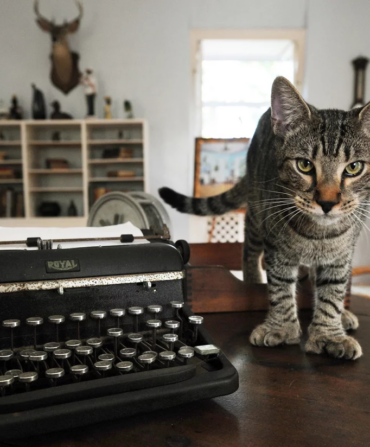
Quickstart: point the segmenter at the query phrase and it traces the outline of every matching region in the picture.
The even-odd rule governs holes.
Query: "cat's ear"
[[[271,120],[272,128],[275,134],[284,137],[288,131],[292,129],[303,121],[309,120],[311,117],[310,109],[297,90],[285,77],[277,77],[272,85],[271,104]]]
[[[361,123],[362,127],[363,130],[368,137],[370,137],[370,103],[368,103],[362,108],[358,116],[359,119]]]

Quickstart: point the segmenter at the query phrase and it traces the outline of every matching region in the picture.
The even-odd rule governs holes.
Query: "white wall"
[[[349,107],[352,99],[353,72],[350,61],[360,54],[368,55],[370,4],[367,0],[258,0],[145,0],[82,0],[85,10],[80,30],[70,38],[71,46],[81,54],[81,68],[91,67],[96,70],[99,81],[99,112],[102,116],[102,96],[107,95],[113,96],[113,112],[116,117],[123,117],[122,100],[131,99],[136,116],[149,120],[150,142],[150,191],[155,194],[158,187],[166,185],[186,194],[192,193],[193,137],[190,133],[191,125],[191,98],[192,92],[189,35],[191,29],[307,28],[307,50],[305,84],[306,98],[318,107]],[[84,117],[85,109],[83,90],[78,87],[66,97],[52,86],[48,78],[50,42],[49,37],[39,29],[34,20],[32,0],[0,0],[0,97],[8,101],[12,93],[17,93],[25,110],[29,112],[31,101],[31,82],[35,82],[45,93],[49,101],[59,98],[65,110],[77,117]],[[61,20],[72,17],[77,13],[73,0],[40,0],[40,9],[45,16]],[[176,238],[189,238],[189,217],[170,210]]]

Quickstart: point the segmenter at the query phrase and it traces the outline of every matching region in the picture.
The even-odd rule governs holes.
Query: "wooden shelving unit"
[[[145,120],[44,120],[0,121],[0,153],[5,151],[5,158],[0,161],[0,169],[15,169],[18,174],[16,178],[0,178],[0,226],[18,225],[23,226],[86,226],[89,210],[96,198],[107,191],[147,191],[147,176],[146,165],[148,148],[147,127]],[[22,198],[22,214],[17,217],[13,215],[3,216],[1,202],[1,192],[11,188],[17,197]],[[58,202],[61,208],[61,216],[49,217],[40,216],[40,207],[43,202]],[[105,150],[111,150],[124,148],[133,155],[128,158],[106,158]],[[51,169],[49,159],[65,159],[69,168]],[[136,174],[132,177],[114,177],[107,175],[112,171],[128,170]],[[68,209],[72,200],[77,210],[78,216],[68,216]]]

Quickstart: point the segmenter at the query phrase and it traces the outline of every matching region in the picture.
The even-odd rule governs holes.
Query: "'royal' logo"
[[[79,262],[78,260],[60,260],[56,261],[46,261],[46,269],[47,273],[63,272],[67,272],[80,271],[80,267]]]

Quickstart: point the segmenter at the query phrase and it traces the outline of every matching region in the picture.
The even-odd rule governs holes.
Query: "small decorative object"
[[[125,118],[128,119],[133,119],[134,117],[132,106],[130,101],[126,100],[124,102],[124,106]]]
[[[364,57],[359,57],[352,61],[355,72],[354,95],[354,100],[352,108],[360,107],[364,106],[366,102],[365,99],[365,89],[366,69],[369,61],[370,60]]]
[[[81,76],[81,84],[83,84],[85,88],[85,93],[87,104],[87,118],[95,117],[95,100],[97,92],[97,81],[91,69],[86,69],[85,74]]]
[[[52,141],[60,141],[61,139],[60,132],[58,131],[54,131],[52,134],[52,138],[51,136]]]
[[[118,139],[121,140],[125,137],[124,136],[123,130],[119,130],[118,133]]]
[[[207,197],[220,194],[232,188],[245,174],[245,161],[249,145],[249,138],[221,139],[212,139],[196,138],[195,159],[194,197]]]
[[[104,149],[103,154],[103,158],[115,158],[119,159],[128,158],[132,158],[133,156],[133,150],[128,148],[122,147],[118,148],[108,148]]]
[[[77,209],[75,204],[72,199],[68,208],[67,214],[72,217],[73,216],[77,216]]]
[[[18,104],[18,99],[16,95],[13,95],[12,97],[11,106],[9,110],[9,119],[16,120],[21,120],[23,115],[22,109]]]
[[[61,109],[60,102],[56,100],[52,102],[51,105],[53,107],[53,111],[50,116],[50,119],[73,119],[73,117],[69,114],[61,111]]]
[[[104,113],[104,118],[107,119],[112,119],[111,106],[111,97],[107,96],[105,97],[104,98],[105,102]]]
[[[46,119],[47,117],[46,110],[46,106],[43,92],[37,88],[35,84],[31,84],[33,90],[32,111],[32,115],[33,119],[37,120],[42,119]]]
[[[52,53],[50,58],[52,64],[50,77],[54,86],[59,89],[66,95],[79,84],[80,76],[80,71],[78,67],[78,63],[79,57],[78,53],[70,51],[68,44],[67,36],[77,31],[83,14],[83,6],[77,1],[77,6],[79,10],[79,14],[77,18],[70,22],[66,22],[61,25],[57,25],[54,21],[50,21],[39,13],[38,0],[34,1],[34,9],[39,27],[44,31],[49,33],[52,39]]]
[[[61,212],[61,208],[58,202],[42,202],[39,207],[38,211],[39,211],[40,216],[47,217],[55,217],[59,216]]]
[[[46,165],[47,169],[55,169],[59,170],[64,169],[69,169],[69,164],[67,160],[65,159],[46,159]]]
[[[4,120],[9,118],[8,117],[9,112],[4,100],[1,99],[0,102],[0,120]]]
[[[107,172],[108,177],[116,177],[120,178],[135,177],[135,172],[133,171],[126,171],[120,170],[122,171],[108,171],[108,174]]]

